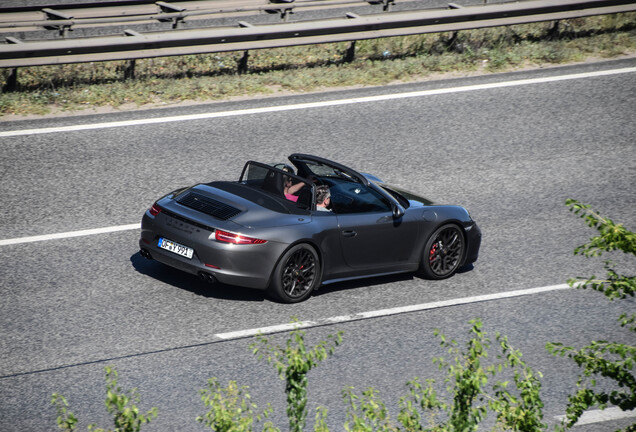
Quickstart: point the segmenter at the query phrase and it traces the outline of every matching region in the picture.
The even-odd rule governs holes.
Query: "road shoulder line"
[[[133,120],[42,128],[5,131],[0,132],[0,138],[17,136],[79,131],[120,127],[133,126],[207,119],[256,114],[307,109],[384,101],[426,96],[455,93],[538,84],[568,80],[590,78],[636,72],[636,67],[623,68],[572,74],[560,75],[482,84],[400,93],[325,101],[237,110],[175,116],[171,116]]]

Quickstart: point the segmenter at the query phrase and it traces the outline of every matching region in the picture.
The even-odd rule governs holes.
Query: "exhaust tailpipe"
[[[147,259],[151,260],[153,259],[151,254],[150,253],[147,249],[141,249],[140,252],[141,256]]]
[[[217,281],[215,277],[211,274],[204,272],[199,272],[199,278],[205,282],[211,284],[215,284]]]

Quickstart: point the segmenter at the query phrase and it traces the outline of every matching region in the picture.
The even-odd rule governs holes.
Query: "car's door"
[[[341,245],[346,264],[355,269],[370,268],[386,269],[392,265],[405,264],[411,255],[418,236],[418,225],[408,212],[400,218],[394,218],[390,202],[378,192],[371,188],[357,183],[341,183],[331,188],[331,202],[337,217]]]

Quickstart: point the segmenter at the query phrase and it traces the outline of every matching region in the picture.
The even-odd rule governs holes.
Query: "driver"
[[[332,211],[328,207],[330,204],[330,191],[328,186],[324,185],[316,186],[316,211]]]

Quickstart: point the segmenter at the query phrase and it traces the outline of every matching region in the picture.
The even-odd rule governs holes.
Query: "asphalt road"
[[[160,417],[144,431],[203,430],[193,419],[206,411],[197,393],[212,376],[250,386],[254,403],[274,405],[276,424],[286,430],[284,388],[274,369],[250,354],[251,337],[223,341],[218,334],[288,323],[293,318],[324,323],[326,319],[380,310],[563,284],[569,276],[602,274],[602,263],[571,254],[594,233],[564,207],[565,198],[576,198],[635,231],[636,190],[636,71],[636,59],[480,77],[143,111],[0,123],[0,241],[26,237],[138,223],[145,209],[162,194],[183,185],[212,180],[237,178],[246,159],[283,162],[289,153],[302,152],[325,156],[418,192],[438,202],[461,204],[467,207],[484,232],[481,257],[473,268],[444,281],[427,281],[408,274],[327,286],[303,304],[276,304],[260,292],[228,286],[211,287],[192,277],[141,258],[137,251],[138,229],[0,246],[0,424],[5,431],[55,430],[55,409],[49,404],[52,392],[65,394],[83,429],[91,422],[110,427],[104,404],[103,366],[112,365],[119,371],[122,388],[139,387],[142,411],[157,405]],[[537,294],[461,304],[309,328],[306,337],[313,343],[342,329],[345,341],[332,358],[310,373],[310,425],[316,405],[328,406],[331,430],[342,430],[345,414],[340,392],[348,386],[377,388],[395,415],[398,397],[406,393],[405,382],[413,377],[442,379],[431,359],[445,354],[433,332],[435,328],[464,342],[471,318],[480,317],[492,338],[497,330],[506,335],[531,366],[542,372],[546,422],[563,413],[567,396],[574,389],[577,369],[566,359],[550,357],[543,346],[552,340],[579,347],[594,339],[614,339],[634,343],[633,336],[620,329],[614,320],[622,312],[634,310],[634,301],[608,302],[596,293],[573,290],[552,290]],[[41,133],[37,129],[121,121],[140,120],[139,125]],[[237,111],[236,115],[146,124],[144,119]],[[583,426],[576,431],[608,431],[635,421],[635,417]],[[359,98],[430,90],[441,91],[371,102]],[[359,102],[298,109],[280,108],[304,103],[351,100]],[[622,73],[582,77],[573,74],[610,70]],[[616,256],[623,269],[634,272],[634,263]],[[281,109],[251,114],[240,110],[268,107]],[[8,133],[30,129],[26,135]]]

